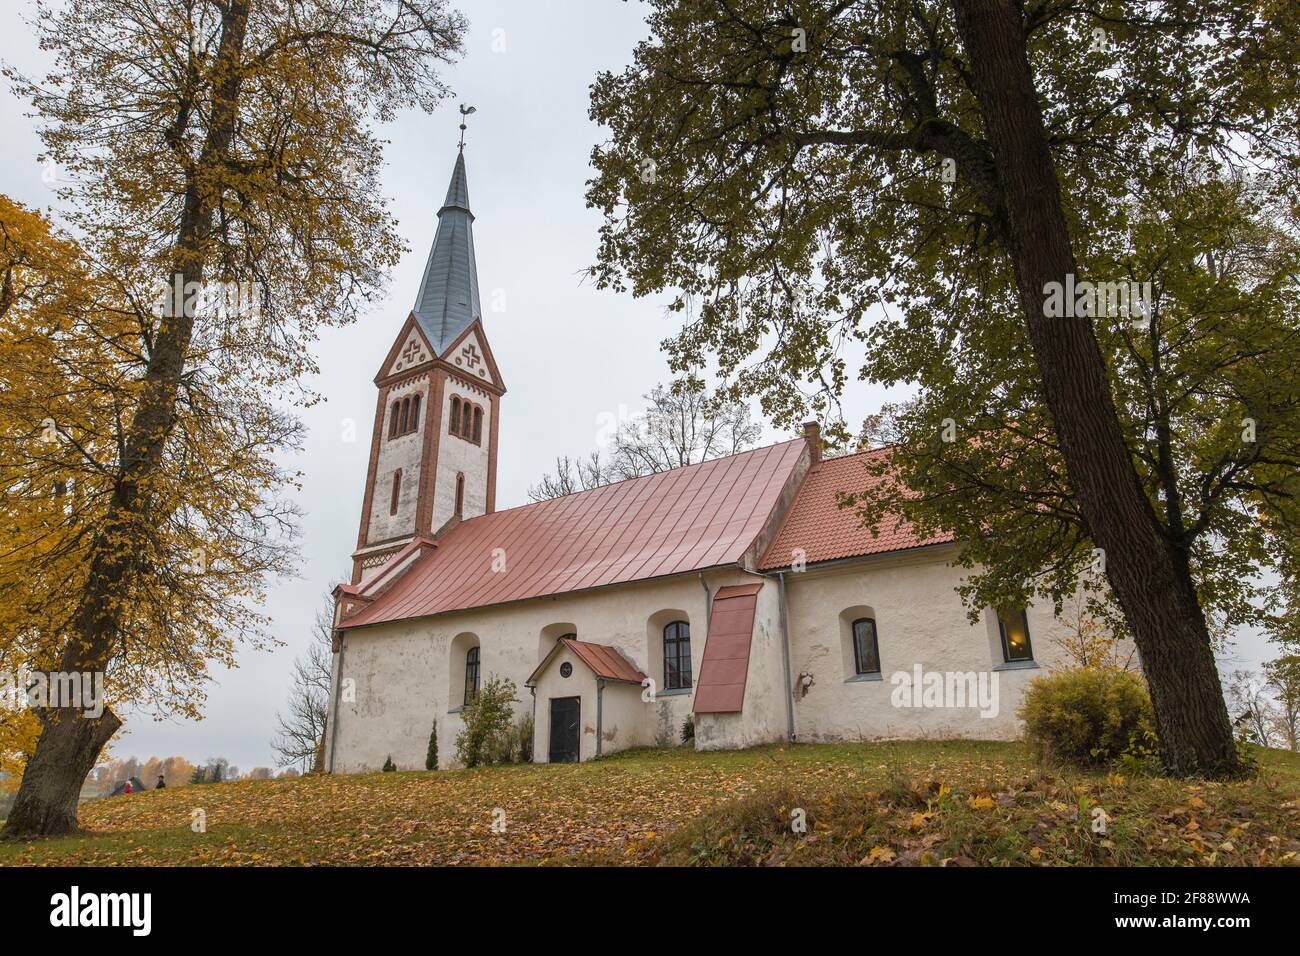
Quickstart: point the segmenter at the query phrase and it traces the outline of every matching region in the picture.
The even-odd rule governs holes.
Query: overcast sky
[[[588,118],[588,86],[599,70],[621,68],[646,32],[641,4],[614,0],[460,0],[470,23],[464,58],[446,73],[456,95],[434,114],[408,113],[382,131],[389,142],[381,178],[409,250],[390,278],[388,301],[347,329],[324,331],[317,352],[322,373],[311,385],[327,399],[303,414],[308,431],[304,452],[287,463],[302,471],[303,561],[299,578],[272,585],[268,609],[283,647],[273,652],[242,652],[237,670],[218,671],[203,721],[151,720],[148,714],[127,713],[126,732],[112,745],[116,756],[182,755],[195,762],[222,755],[243,770],[275,764],[269,741],[287,690],[292,658],[306,646],[321,595],[350,570],[349,554],[355,545],[376,395],[373,378],[411,308],[455,157],[459,101],[478,108],[469,121],[466,156],[485,327],[508,391],[502,405],[498,476],[498,508],[517,506],[557,454],[582,454],[596,447],[602,422],[638,411],[645,391],[671,379],[658,343],[677,328],[658,301],[598,292],[579,275],[593,260],[599,219],[583,202],[589,152],[603,134]],[[41,176],[34,122],[7,91],[0,103],[0,190],[28,205],[49,209],[56,198]],[[45,62],[23,17],[31,7],[9,0],[0,14],[0,59],[30,73],[43,72]],[[855,383],[844,407],[852,422],[904,393]],[[1253,665],[1269,655],[1261,640],[1245,639],[1236,655]],[[788,437],[766,428],[766,441]],[[354,424],[356,440],[344,439]]]

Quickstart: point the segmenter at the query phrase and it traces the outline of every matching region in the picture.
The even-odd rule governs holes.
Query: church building
[[[825,458],[816,422],[794,440],[532,504],[497,511],[498,436],[506,385],[491,350],[480,304],[464,149],[458,154],[416,299],[375,379],[378,396],[351,581],[336,587],[335,640],[325,763],[332,772],[378,771],[390,757],[399,769],[423,769],[430,733],[437,724],[440,767],[453,767],[463,708],[492,674],[512,679],[518,689],[517,717],[534,716],[534,762],[580,761],[636,746],[680,746],[689,717],[697,750],[724,749],[787,741],[815,742],[909,737],[1007,739],[1019,734],[1016,712],[1026,683],[1058,659],[1071,630],[1046,607],[986,609],[973,625],[956,591],[963,577],[952,537],[919,538],[903,525],[872,534],[836,496],[868,488],[865,458],[880,451]]]

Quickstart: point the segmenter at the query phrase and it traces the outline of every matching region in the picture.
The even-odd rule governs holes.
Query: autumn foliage
[[[1151,701],[1141,678],[1131,672],[1110,668],[1080,668],[1034,679],[1026,690],[1018,715],[1024,723],[1024,737],[1040,759],[1083,767],[1105,766],[1125,754],[1141,755],[1155,752],[1156,742]]]

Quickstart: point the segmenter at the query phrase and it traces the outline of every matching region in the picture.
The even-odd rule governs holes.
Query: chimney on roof
[[[822,443],[820,423],[816,421],[804,422],[804,438],[809,448],[811,465],[817,465],[822,459]]]

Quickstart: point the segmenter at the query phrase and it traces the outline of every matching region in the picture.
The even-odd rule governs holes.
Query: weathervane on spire
[[[459,127],[460,131],[460,138],[459,149],[463,152],[464,144],[464,135],[466,128],[465,118],[477,111],[474,106],[468,106],[460,104],[459,109],[462,119]]]

